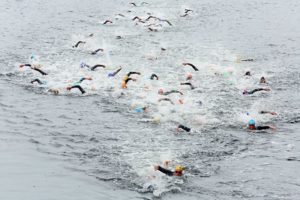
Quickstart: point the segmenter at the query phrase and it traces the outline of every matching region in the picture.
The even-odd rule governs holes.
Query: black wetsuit
[[[131,78],[127,78],[125,81],[126,85],[130,80],[135,80]]]
[[[271,129],[271,127],[269,126],[260,126],[250,125],[249,128],[251,130],[262,130]]]
[[[191,84],[193,83],[186,82],[185,83],[181,83],[181,85],[189,85],[192,90],[196,88]]]
[[[178,93],[182,95],[183,95],[182,92],[175,90],[170,90],[172,91],[164,92],[163,95],[168,95],[174,93]]]
[[[94,55],[98,53],[99,51],[103,51],[103,49],[99,48],[101,49],[98,49],[92,52],[91,54]]]
[[[254,94],[256,92],[265,90],[262,88],[257,88],[259,89],[255,89],[253,90],[248,92],[248,94]]]
[[[140,72],[130,72],[126,75],[129,77],[131,76],[129,75],[136,74],[140,75]]]
[[[163,98],[159,99],[159,103],[161,101],[169,101],[171,104],[175,104],[168,98]]]
[[[182,125],[180,125],[177,127],[186,131],[186,132],[190,132],[191,130],[192,129]]]
[[[38,71],[39,72],[43,75],[48,75],[48,74],[41,70],[35,67],[30,64],[24,64],[24,66],[27,66],[34,70]]]
[[[256,130],[262,130],[271,129],[271,127],[269,126],[258,126],[257,125]]]
[[[36,82],[41,85],[44,84],[45,84],[45,83],[38,79],[35,79],[31,81],[32,85],[35,81]]]
[[[84,89],[79,85],[75,85],[71,87],[70,86],[70,90],[76,88],[78,88],[81,92],[82,94],[86,93]]]
[[[93,72],[96,68],[100,67],[105,68],[106,66],[105,65],[97,64],[98,65],[94,65],[91,69]]]
[[[164,168],[160,166],[158,166],[158,170],[163,173],[169,176],[173,176],[174,174],[175,173],[170,170]]]
[[[152,74],[150,78],[152,81],[155,77],[156,79],[157,81],[159,79],[157,75],[156,74]]]

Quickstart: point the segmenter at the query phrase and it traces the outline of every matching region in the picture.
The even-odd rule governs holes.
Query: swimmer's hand
[[[154,170],[157,171],[159,167],[157,164],[155,167],[154,165]]]

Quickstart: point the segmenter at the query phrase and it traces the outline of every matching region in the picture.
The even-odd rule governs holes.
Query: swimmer
[[[179,125],[177,128],[177,131],[183,130],[187,132],[190,132],[191,130],[192,129],[183,125]]]
[[[129,3],[132,5],[136,7],[138,6],[134,3]]]
[[[139,113],[148,112],[148,107],[146,106],[144,107],[139,107],[135,109],[135,112]]]
[[[141,73],[139,72],[129,72],[127,75],[127,77],[129,77],[134,74],[141,75]]]
[[[179,91],[175,90],[167,91],[169,92],[164,92],[163,89],[159,89],[158,92],[158,94],[163,95],[168,95],[174,93],[180,93],[178,94],[183,95],[183,93]]]
[[[132,19],[133,21],[138,20],[138,22],[145,23],[145,21],[143,21],[140,17],[136,16]]]
[[[176,165],[175,170],[174,172],[165,168],[162,167],[158,165],[153,167],[155,168],[154,169],[159,171],[169,176],[182,176],[183,174],[183,170],[185,170],[185,168],[181,166],[177,166]]]
[[[189,15],[189,12],[193,12],[193,10],[189,9],[185,9],[185,14],[180,16],[181,17],[185,17]]]
[[[48,92],[55,94],[53,95],[58,95],[59,94],[59,90],[57,89],[49,89]]]
[[[122,69],[122,67],[121,67],[114,72],[108,74],[108,77],[113,77],[119,73]]]
[[[184,83],[180,83],[180,85],[189,85],[192,90],[196,88],[191,84],[193,83],[186,82]]]
[[[174,105],[173,101],[171,99],[167,98],[161,98],[157,101],[161,102],[162,101],[167,101],[171,103],[173,105]]]
[[[80,90],[82,94],[86,93],[86,91],[79,85],[74,85],[70,87],[67,87],[67,90],[71,91],[69,90],[76,88]]]
[[[255,89],[251,91],[248,91],[244,90],[243,93],[245,95],[250,95],[256,93],[254,92],[263,91],[270,91],[270,89],[268,88],[257,88],[259,89]]]
[[[77,82],[73,85],[77,85],[81,83],[85,80],[92,80],[92,78],[90,77],[84,77],[82,78]]]
[[[153,28],[149,27],[148,26],[148,30],[150,30],[152,32],[158,32],[158,29]]]
[[[263,130],[270,129],[275,130],[276,128],[272,126],[255,126],[255,120],[251,119],[248,123],[248,129],[253,130]]]
[[[277,115],[277,113],[276,112],[266,111],[261,111],[258,113],[262,114],[266,114]]]
[[[111,20],[107,20],[102,24],[106,25],[108,23],[112,24],[113,22]]]
[[[157,81],[158,79],[159,81],[159,78],[156,74],[152,74],[150,78],[152,81],[155,77]]]
[[[30,64],[22,64],[18,67],[23,68],[25,66],[29,67],[34,70],[37,71],[43,75],[49,75],[43,71],[35,66]]]
[[[127,89],[127,83],[130,81],[136,81],[136,79],[132,78],[128,78],[130,77],[127,78],[122,80],[121,86],[123,89]]]
[[[90,69],[93,71],[95,71],[95,69],[101,67],[101,68],[105,68],[106,66],[101,64],[97,64],[95,65]]]
[[[182,63],[182,65],[187,66],[191,66],[195,71],[199,71],[197,67],[194,65],[190,63]]]
[[[160,19],[154,16],[150,15],[145,21],[149,21],[151,19]]]
[[[249,72],[248,70],[245,74],[245,76],[251,76],[250,70]]]
[[[253,62],[255,60],[253,59],[244,59],[240,61],[249,62]]]
[[[193,77],[191,73],[190,73],[186,75],[188,76],[186,78],[187,82],[188,80],[192,80],[192,76]]]
[[[81,69],[82,68],[84,68],[85,67],[91,70],[91,71],[95,71],[96,68],[100,67],[105,68],[106,66],[101,64],[97,64],[92,67],[89,65],[83,62],[80,64]]]
[[[262,84],[266,84],[267,83],[265,77],[261,77],[260,82],[258,83]]]
[[[66,89],[70,91],[72,89],[76,88],[80,90],[82,94],[86,93],[86,91],[79,85],[85,80],[92,80],[92,78],[90,77],[84,77],[82,78],[77,82],[74,83],[73,86],[66,87],[68,88]]]
[[[91,55],[95,55],[96,54],[100,51],[103,52],[105,50],[101,48],[97,49],[95,51],[91,52]]]
[[[71,47],[76,48],[81,44],[83,44],[87,43],[83,41],[79,41],[73,46]]]
[[[36,82],[40,85],[46,84],[46,81],[42,81],[39,79],[35,79],[30,82],[32,84]]]

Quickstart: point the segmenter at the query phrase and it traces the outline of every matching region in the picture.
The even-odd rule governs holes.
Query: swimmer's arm
[[[170,90],[172,91],[166,92],[163,94],[168,95],[174,93],[178,93],[182,95],[183,95],[183,93],[179,91],[175,90]]]
[[[172,104],[174,105],[174,103],[168,98],[162,98],[158,100],[160,101],[158,102],[164,101],[168,101]]]
[[[138,72],[130,72],[126,75],[129,77],[131,75],[135,74],[140,75],[142,73]]]
[[[169,176],[173,176],[173,172],[160,166],[155,166],[155,169]]]
[[[276,112],[268,111],[261,111],[260,114],[266,114],[277,115],[277,113]]]

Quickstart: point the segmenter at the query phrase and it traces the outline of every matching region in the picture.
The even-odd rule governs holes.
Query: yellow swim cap
[[[125,81],[129,78],[126,74],[123,79]]]
[[[180,166],[176,166],[175,169],[176,172],[182,172],[184,169],[184,167]]]

